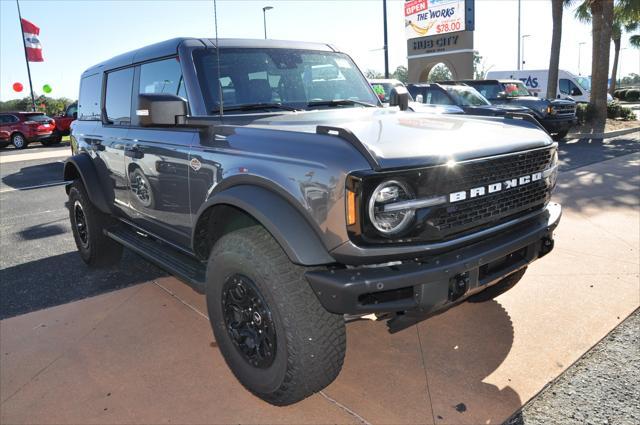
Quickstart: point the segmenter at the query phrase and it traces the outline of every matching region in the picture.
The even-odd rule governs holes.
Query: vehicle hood
[[[309,133],[316,133],[318,125],[345,129],[356,137],[351,143],[360,143],[376,161],[379,169],[427,166],[445,163],[450,160],[459,161],[542,147],[553,143],[548,134],[532,124],[521,120],[401,111],[396,108],[342,108],[335,110],[309,111],[276,115],[254,120],[248,127]]]
[[[490,104],[492,105],[487,105],[471,106],[467,108],[489,110],[499,112],[528,112],[528,108],[519,105],[507,104]]]

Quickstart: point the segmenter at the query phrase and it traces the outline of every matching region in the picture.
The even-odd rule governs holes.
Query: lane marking
[[[62,148],[60,151],[53,151],[39,152],[0,156],[0,164],[10,163],[15,162],[26,161],[38,159],[43,159],[65,157],[70,157],[71,155],[70,151],[65,148],[63,152]]]
[[[65,181],[57,181],[59,182],[55,182],[38,185],[22,187],[4,189],[0,190],[0,193],[6,193],[15,191],[28,190],[42,188],[56,186],[62,185],[68,183]]]

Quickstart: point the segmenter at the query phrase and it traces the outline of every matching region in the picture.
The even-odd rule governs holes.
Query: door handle
[[[125,156],[136,159],[139,159],[143,158],[144,154],[143,152],[138,145],[134,145],[129,147],[129,146],[125,148],[124,152]]]

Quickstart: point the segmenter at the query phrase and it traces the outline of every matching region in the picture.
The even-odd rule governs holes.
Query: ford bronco
[[[463,301],[489,299],[515,285],[530,263],[550,252],[562,208],[549,200],[557,178],[557,146],[544,130],[525,120],[428,114],[407,111],[407,91],[395,90],[386,109],[350,57],[330,45],[266,40],[172,39],[116,57],[86,70],[81,76],[78,115],[71,132],[73,154],[64,165],[70,219],[79,254],[90,267],[116,264],[124,246],[157,264],[205,295],[210,321],[222,355],[239,381],[252,393],[274,405],[292,404],[324,388],[335,379],[342,367],[346,347],[345,320],[375,313],[393,333]]]

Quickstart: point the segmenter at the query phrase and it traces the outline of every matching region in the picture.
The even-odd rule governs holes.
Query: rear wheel
[[[493,299],[504,293],[515,286],[519,282],[526,272],[527,268],[526,267],[507,276],[497,283],[482,291],[468,298],[468,302],[476,303],[488,301]]]
[[[304,277],[305,268],[292,264],[279,245],[265,229],[258,225],[235,231],[224,236],[215,245],[210,255],[207,272],[207,306],[216,341],[227,363],[239,381],[253,394],[274,405],[288,405],[301,400],[324,388],[336,378],[342,367],[346,346],[345,326],[343,316],[330,313],[323,308]]]
[[[98,267],[111,265],[118,262],[122,254],[123,247],[104,234],[104,230],[114,224],[113,219],[96,208],[91,202],[81,181],[76,180],[69,191],[69,200],[68,204],[71,226],[76,244],[81,257],[86,264]]]
[[[26,139],[24,135],[20,133],[14,133],[11,137],[11,142],[17,150],[18,149],[22,149],[26,148],[28,144]]]

